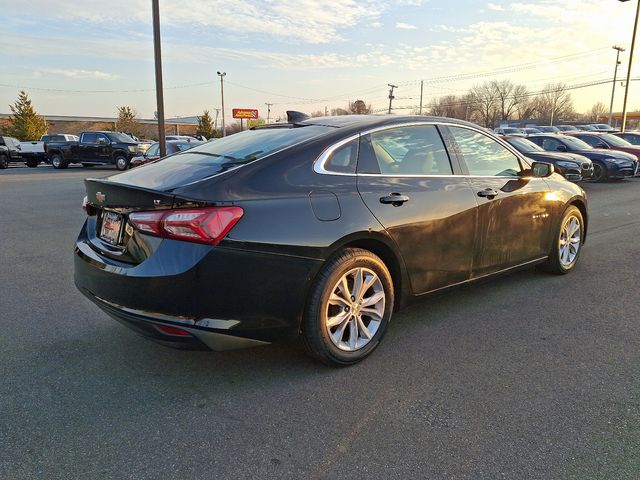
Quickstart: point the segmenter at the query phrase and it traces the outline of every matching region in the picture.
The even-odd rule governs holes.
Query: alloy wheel
[[[559,259],[562,266],[566,268],[570,267],[575,261],[581,245],[581,227],[580,220],[575,216],[571,215],[565,219],[561,231],[559,241]]]
[[[361,349],[368,344],[375,335],[383,319],[385,310],[386,296],[382,282],[375,272],[367,268],[358,267],[348,271],[337,282],[331,292],[325,312],[325,325],[332,343],[341,350],[351,352]]]

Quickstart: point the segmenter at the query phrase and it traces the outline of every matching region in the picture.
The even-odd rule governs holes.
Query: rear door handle
[[[497,196],[499,192],[491,188],[487,188],[478,192],[477,191],[477,196],[487,198],[491,200]]]
[[[384,204],[390,204],[396,207],[402,206],[405,202],[409,201],[410,197],[397,193],[391,193],[390,195],[381,197],[380,202]]]

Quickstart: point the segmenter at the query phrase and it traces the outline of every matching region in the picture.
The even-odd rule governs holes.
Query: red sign
[[[258,119],[259,115],[258,110],[254,109],[232,109],[233,117],[233,118],[238,119]]]

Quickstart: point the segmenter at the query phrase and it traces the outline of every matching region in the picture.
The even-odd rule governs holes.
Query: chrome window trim
[[[382,126],[363,131],[357,134],[348,137],[326,148],[318,157],[314,162],[314,173],[325,175],[346,176],[381,177],[404,178],[446,178],[450,177],[461,178],[525,178],[514,176],[486,176],[457,174],[445,175],[430,175],[408,174],[404,175],[388,174],[353,173],[335,172],[326,169],[325,165],[330,156],[339,148],[352,141],[358,139],[362,136],[386,130],[410,126],[425,126],[430,125],[437,126],[439,125],[464,128],[477,132],[495,141],[499,144],[504,147],[518,159],[523,166],[531,166],[518,151],[507,142],[498,137],[493,138],[479,127],[448,122],[421,121],[423,122],[412,122]]]

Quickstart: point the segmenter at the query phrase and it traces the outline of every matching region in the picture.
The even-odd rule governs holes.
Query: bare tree
[[[485,127],[490,128],[494,127],[497,120],[501,113],[500,110],[499,99],[496,90],[490,83],[486,82],[484,84],[475,86],[469,91],[473,105],[473,110],[474,118]]]
[[[348,108],[349,114],[370,114],[372,109],[371,110],[371,105],[367,105],[363,100],[357,100],[354,102],[350,102]]]
[[[311,112],[310,115],[312,117],[320,117],[324,116],[324,111],[320,110],[316,110],[318,111]]]
[[[331,115],[333,116],[344,115],[348,115],[349,113],[349,111],[341,108],[336,108],[331,110]]]
[[[574,112],[572,99],[566,88],[566,84],[561,83],[555,84],[548,84],[535,99],[537,109],[540,120],[549,123],[549,125],[553,125],[554,120],[561,118],[568,118],[573,116]]]
[[[591,108],[589,112],[590,117],[590,121],[595,122],[599,122],[599,116],[603,115],[608,113],[608,109],[606,105],[602,102],[598,100]]]

